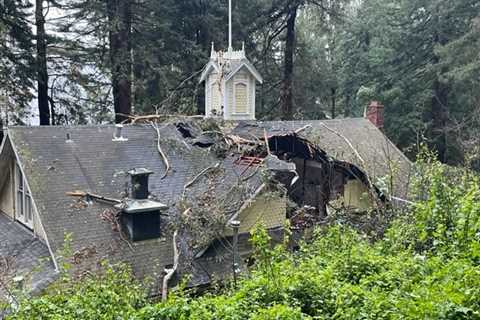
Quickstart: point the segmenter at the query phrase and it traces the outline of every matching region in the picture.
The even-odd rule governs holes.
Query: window
[[[20,168],[17,163],[16,168],[16,201],[15,218],[20,222],[30,228],[33,228],[33,216],[32,203],[31,196]]]
[[[248,97],[247,84],[242,82],[240,82],[235,84],[235,113],[242,114],[244,114],[248,113]]]

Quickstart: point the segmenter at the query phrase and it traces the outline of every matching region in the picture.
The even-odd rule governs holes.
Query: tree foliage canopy
[[[386,132],[400,147],[414,155],[422,138],[438,150],[439,157],[443,162],[456,163],[464,161],[477,141],[480,120],[479,51],[480,5],[476,0],[400,0],[250,0],[234,2],[234,46],[238,48],[245,42],[247,54],[266,80],[257,91],[257,119],[311,119],[362,116],[369,99],[381,100],[386,107]],[[102,123],[112,121],[114,112],[145,114],[157,112],[194,114],[203,112],[203,91],[198,82],[198,75],[208,60],[212,41],[217,49],[227,47],[227,0],[165,1],[135,1],[37,0],[43,4],[46,18],[47,61],[49,77],[48,91],[53,123],[64,124]],[[32,95],[37,95],[35,83],[38,76],[34,62],[40,58],[34,48],[37,35],[32,33],[33,9],[29,1],[4,0],[0,20],[1,49],[0,82],[2,86],[2,116],[11,123],[28,122],[27,114],[32,112]]]

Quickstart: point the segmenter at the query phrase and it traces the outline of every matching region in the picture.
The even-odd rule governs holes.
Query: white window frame
[[[33,202],[30,191],[27,185],[26,180],[18,163],[16,163],[14,171],[15,173],[15,219],[24,225],[33,230],[33,217],[34,215]]]
[[[233,110],[232,114],[235,115],[250,115],[252,111],[249,109],[251,109],[250,102],[250,85],[248,80],[238,79],[240,80],[235,80],[233,84]],[[237,105],[236,92],[236,88],[237,84],[242,84],[246,86],[247,102],[246,100],[247,107],[246,105],[247,112],[243,113],[244,112],[241,113],[237,112]]]

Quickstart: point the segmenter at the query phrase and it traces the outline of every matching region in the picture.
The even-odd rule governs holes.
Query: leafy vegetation
[[[419,162],[415,186],[418,199],[408,212],[394,220],[382,239],[375,241],[349,227],[339,224],[317,229],[313,242],[302,244],[300,251],[291,253],[287,242],[272,248],[266,231],[260,227],[253,232],[255,264],[250,273],[240,280],[235,289],[233,284],[198,297],[183,289],[175,290],[166,302],[156,303],[147,300],[141,285],[132,279],[128,269],[107,267],[105,272],[97,276],[89,275],[79,282],[66,278],[44,296],[22,300],[18,310],[8,319],[166,319],[355,319],[480,319],[480,179],[468,170],[452,169],[426,157]]]

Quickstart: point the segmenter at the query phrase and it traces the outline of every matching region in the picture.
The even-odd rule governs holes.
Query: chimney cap
[[[122,129],[124,128],[124,125],[120,124],[115,124],[115,130],[114,132],[112,141],[117,142],[124,142],[128,141],[128,138],[123,137]]]
[[[240,223],[241,224],[239,220],[232,220],[229,222],[230,226],[231,227],[235,229],[240,227]]]
[[[133,199],[135,200],[128,200],[123,204],[117,205],[116,207],[123,210],[123,212],[130,214],[147,214],[153,212],[162,211],[168,209],[168,206],[160,202],[147,199],[143,199],[139,200]]]
[[[135,168],[129,171],[128,172],[129,175],[132,176],[149,175],[154,173],[154,172],[148,169],[144,168]]]

